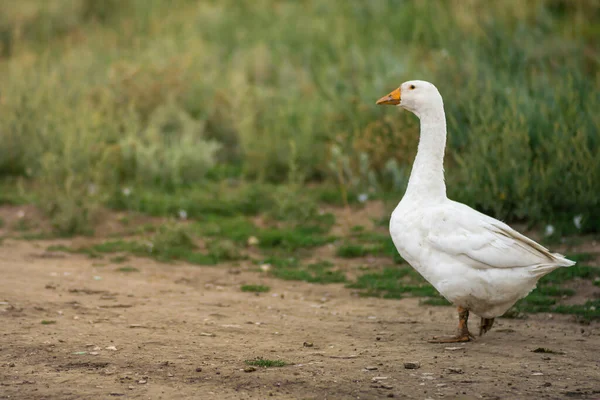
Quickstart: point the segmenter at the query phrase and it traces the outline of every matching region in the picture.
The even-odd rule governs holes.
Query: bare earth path
[[[525,320],[500,319],[494,329],[476,342],[458,346],[432,345],[424,341],[431,336],[452,333],[456,323],[453,309],[445,307],[422,307],[416,299],[386,300],[356,297],[341,285],[319,285],[271,279],[239,268],[207,267],[161,264],[145,259],[133,259],[128,263],[141,271],[127,274],[115,271],[116,266],[94,267],[94,260],[82,255],[52,256],[44,252],[47,244],[6,240],[0,251],[0,398],[29,399],[106,399],[110,398],[155,399],[366,399],[393,398],[536,399],[600,399],[600,331],[598,323],[586,326],[575,323],[571,317],[535,315]],[[245,361],[257,357],[285,360],[289,366],[244,372]],[[259,295],[240,292],[240,284],[268,284],[272,292]],[[531,352],[540,346],[565,354],[547,354]],[[404,362],[420,362],[420,369],[405,369]],[[478,321],[472,321],[472,330],[476,330]]]

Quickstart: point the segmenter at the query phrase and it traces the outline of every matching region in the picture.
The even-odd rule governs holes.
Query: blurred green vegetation
[[[594,0],[475,1],[323,0],[298,1],[276,0],[22,0],[0,2],[0,176],[3,180],[1,201],[37,202],[50,216],[57,232],[70,235],[89,232],[99,207],[145,210],[151,196],[164,197],[160,210],[177,213],[188,192],[198,193],[237,181],[292,185],[298,193],[306,182],[323,182],[341,196],[322,191],[323,198],[353,202],[356,193],[385,194],[397,201],[404,190],[418,139],[418,120],[407,112],[373,106],[375,100],[409,78],[433,81],[445,97],[449,134],[446,168],[450,196],[502,219],[554,224],[561,231],[574,230],[573,218],[580,216],[581,232],[600,231],[600,4]],[[229,205],[246,216],[252,209],[293,211],[294,195],[261,195],[257,189],[247,198],[234,198],[208,206],[211,194],[198,195],[199,207],[189,200],[186,212],[227,214]],[[266,232],[260,243],[296,247],[297,226],[280,238]],[[349,246],[342,253],[347,256],[372,250]]]

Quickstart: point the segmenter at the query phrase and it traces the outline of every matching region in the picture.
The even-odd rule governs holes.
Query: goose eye
[[[415,85],[410,85],[410,87],[408,87],[412,90],[415,89]]]

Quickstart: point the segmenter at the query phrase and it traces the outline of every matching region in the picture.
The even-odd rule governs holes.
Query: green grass
[[[410,267],[391,267],[385,268],[380,272],[367,273],[360,276],[353,282],[347,284],[347,288],[360,289],[359,295],[373,297],[379,297],[393,299],[398,299],[403,298],[405,294],[418,297],[441,298],[436,290],[419,276],[417,272]]]
[[[323,261],[305,265],[298,259],[293,257],[289,258],[269,257],[262,262],[271,265],[270,275],[285,280],[294,280],[320,284],[342,283],[347,281],[347,277],[343,271],[334,269],[334,264],[328,261]]]
[[[55,324],[58,322],[54,320],[42,320],[41,323],[43,325],[50,325]]]
[[[400,264],[404,262],[398,252],[389,235],[376,232],[365,231],[365,228],[357,229],[352,228],[349,238],[343,243],[337,247],[336,255],[345,258],[358,258],[370,255],[384,257],[391,257],[396,264]]]
[[[586,279],[592,279],[596,277],[600,277],[600,268],[582,265],[576,265],[571,267],[565,268],[560,268],[543,277],[540,281],[541,284],[559,283],[563,283],[577,278]]]
[[[37,203],[50,218],[54,230],[64,236],[91,233],[102,206],[170,217],[183,215],[200,220],[210,215],[227,216],[270,214],[270,218],[298,220],[315,209],[301,196],[313,183],[322,183],[311,198],[321,204],[361,206],[359,196],[382,199],[397,198],[404,190],[416,148],[417,119],[406,112],[374,106],[373,101],[411,77],[432,80],[444,95],[449,132],[446,169],[449,195],[502,219],[554,224],[560,232],[599,232],[600,158],[600,122],[595,111],[600,105],[599,51],[596,45],[598,5],[595,0],[522,2],[514,0],[481,5],[427,0],[421,2],[314,0],[309,3],[273,0],[181,1],[175,9],[168,0],[95,1],[87,0],[25,0],[0,6],[0,85],[4,92],[0,118],[0,203]],[[293,248],[295,239],[282,241]],[[572,221],[580,217],[580,230]],[[268,45],[277,36],[277,46]]]
[[[139,269],[134,267],[129,266],[126,266],[118,268],[117,267],[116,271],[121,272],[128,273],[135,272],[139,272]]]
[[[265,293],[270,291],[270,287],[269,286],[261,285],[242,285],[240,288],[242,292],[243,292]]]
[[[128,261],[130,259],[126,256],[121,255],[113,257],[109,260],[113,263],[123,263]]]
[[[245,363],[248,365],[260,367],[265,368],[278,367],[282,367],[287,365],[289,364],[281,360],[272,360],[261,358],[260,357],[255,359],[249,360],[245,360]]]
[[[47,251],[60,251],[85,254],[92,258],[102,258],[104,254],[117,253],[126,253],[137,256],[148,257],[164,262],[168,262],[177,260],[199,265],[214,265],[220,262],[236,260],[243,258],[232,243],[223,241],[214,241],[209,243],[207,251],[203,252],[198,250],[193,237],[185,226],[171,225],[165,225],[160,227],[154,235],[146,240],[108,240],[88,247],[74,248],[63,246],[49,246]]]

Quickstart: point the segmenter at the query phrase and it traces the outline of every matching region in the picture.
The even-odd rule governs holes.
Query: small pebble
[[[200,367],[199,367],[194,370],[197,372],[202,372],[202,368]]]
[[[139,379],[138,384],[146,384],[147,382],[147,380],[140,380]]]
[[[366,367],[365,368],[365,369],[371,371],[378,370],[378,367],[374,366],[368,366]]]
[[[246,372],[247,373],[256,371],[256,368],[252,366],[247,366],[249,367],[244,368],[244,372]]]
[[[448,373],[458,374],[462,374],[465,372],[460,368],[449,368],[447,369]]]
[[[420,368],[420,363],[418,362],[405,362],[404,364],[404,368],[407,369],[416,369]]]
[[[388,378],[389,377],[385,377],[381,376],[382,377],[374,377],[373,376],[372,381],[376,382],[384,380],[387,380]]]
[[[312,347],[315,345],[311,342],[304,342],[303,345],[305,347]]]

